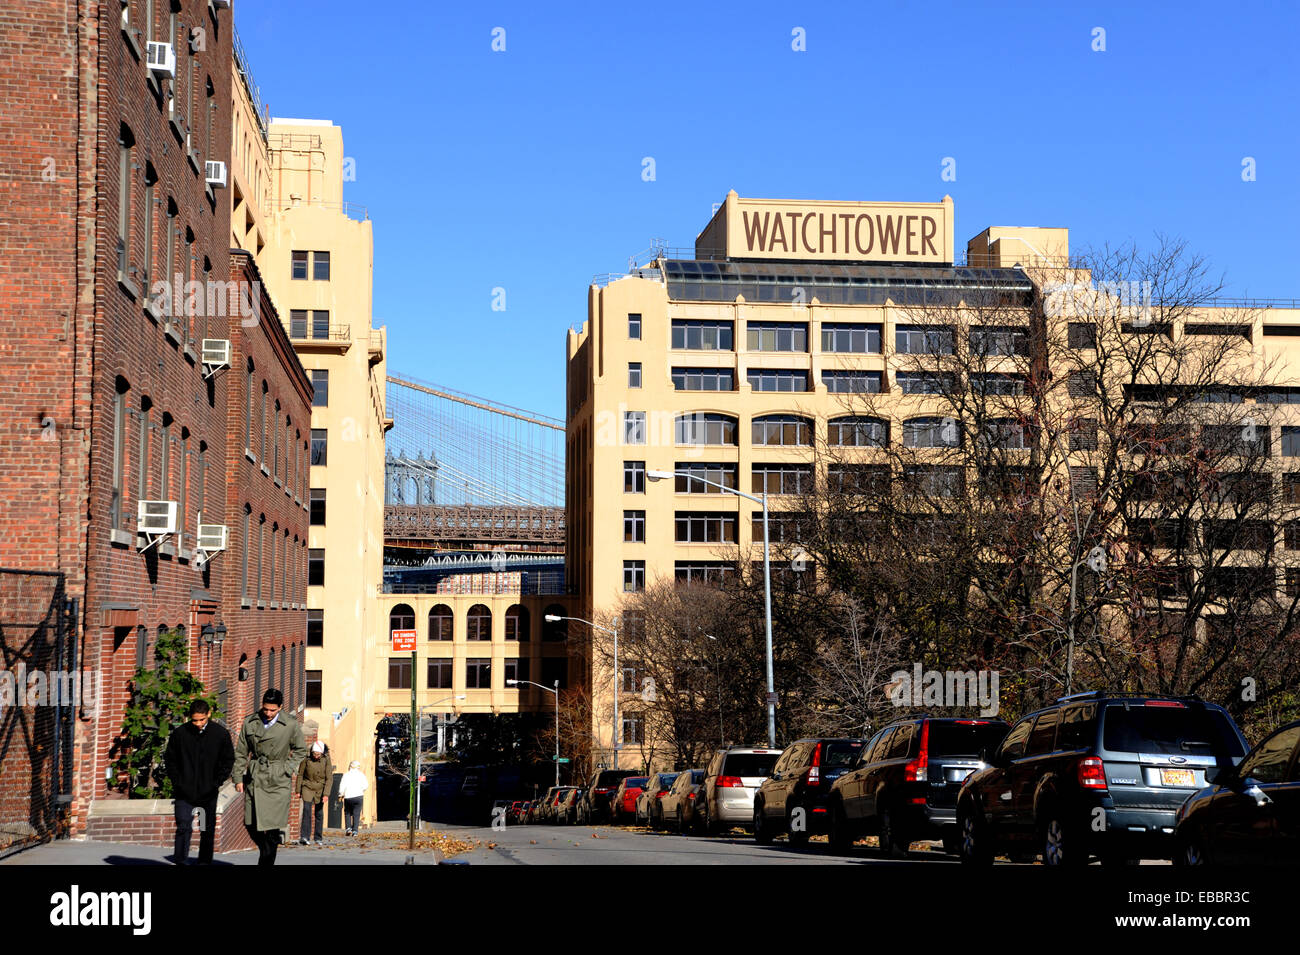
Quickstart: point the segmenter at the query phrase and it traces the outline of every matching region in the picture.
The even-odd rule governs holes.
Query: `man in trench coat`
[[[245,794],[245,825],[259,849],[258,865],[274,865],[282,830],[287,830],[294,772],[308,753],[301,727],[293,717],[281,711],[283,696],[279,689],[268,689],[263,697],[261,710],[247,719],[241,729],[235,751],[235,760],[232,775],[237,791]]]

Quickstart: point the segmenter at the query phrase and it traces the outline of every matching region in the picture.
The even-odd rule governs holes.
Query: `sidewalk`
[[[463,839],[450,832],[426,829],[418,834],[414,854],[407,848],[409,836],[404,823],[382,823],[354,837],[346,837],[341,830],[325,831],[325,846],[300,846],[296,844],[281,846],[277,854],[276,865],[397,865],[408,864],[433,865],[449,860],[454,864],[465,862],[472,864],[497,863],[496,853],[474,840]],[[172,865],[170,848],[106,842],[59,840],[15,853],[0,860],[0,866],[68,866],[91,865],[145,866]],[[257,865],[257,850],[251,849],[214,855],[214,866]],[[196,858],[198,840],[196,836],[191,843],[191,863]]]

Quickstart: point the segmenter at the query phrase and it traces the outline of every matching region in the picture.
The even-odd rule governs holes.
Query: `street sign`
[[[416,629],[395,629],[391,631],[392,647],[392,652],[414,652],[416,649]]]
[[[570,763],[570,758],[564,757],[553,757],[553,761],[565,764]]]

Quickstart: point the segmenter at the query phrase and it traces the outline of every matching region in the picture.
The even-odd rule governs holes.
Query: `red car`
[[[636,776],[623,779],[613,798],[612,804],[613,818],[614,823],[624,823],[635,819],[637,799],[644,787],[649,782],[649,777],[643,776]]]

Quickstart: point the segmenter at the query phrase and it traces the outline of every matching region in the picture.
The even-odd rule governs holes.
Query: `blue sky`
[[[989,225],[1066,226],[1073,250],[1131,239],[1150,244],[1156,231],[1183,238],[1225,275],[1234,295],[1299,298],[1300,70],[1293,47],[1300,23],[1296,4],[1151,4],[789,3],[572,5],[236,0],[236,23],[271,115],[330,119],[339,124],[358,174],[344,198],[367,206],[375,223],[375,315],[390,332],[389,369],[562,418],[565,330],[585,318],[586,289],[594,274],[621,270],[656,237],[689,247],[729,188],[746,196],[816,199],[929,201],[954,196],[957,246]],[[1256,181],[1242,182],[1242,158],[1255,158]],[[941,180],[943,158],[956,159],[956,181]],[[495,27],[505,28],[505,52],[491,50]],[[792,30],[805,30],[806,51],[792,51]],[[655,181],[642,180],[643,157],[655,160]],[[1092,50],[1096,27],[1105,29],[1105,52]],[[505,289],[505,311],[491,309],[497,287]]]

